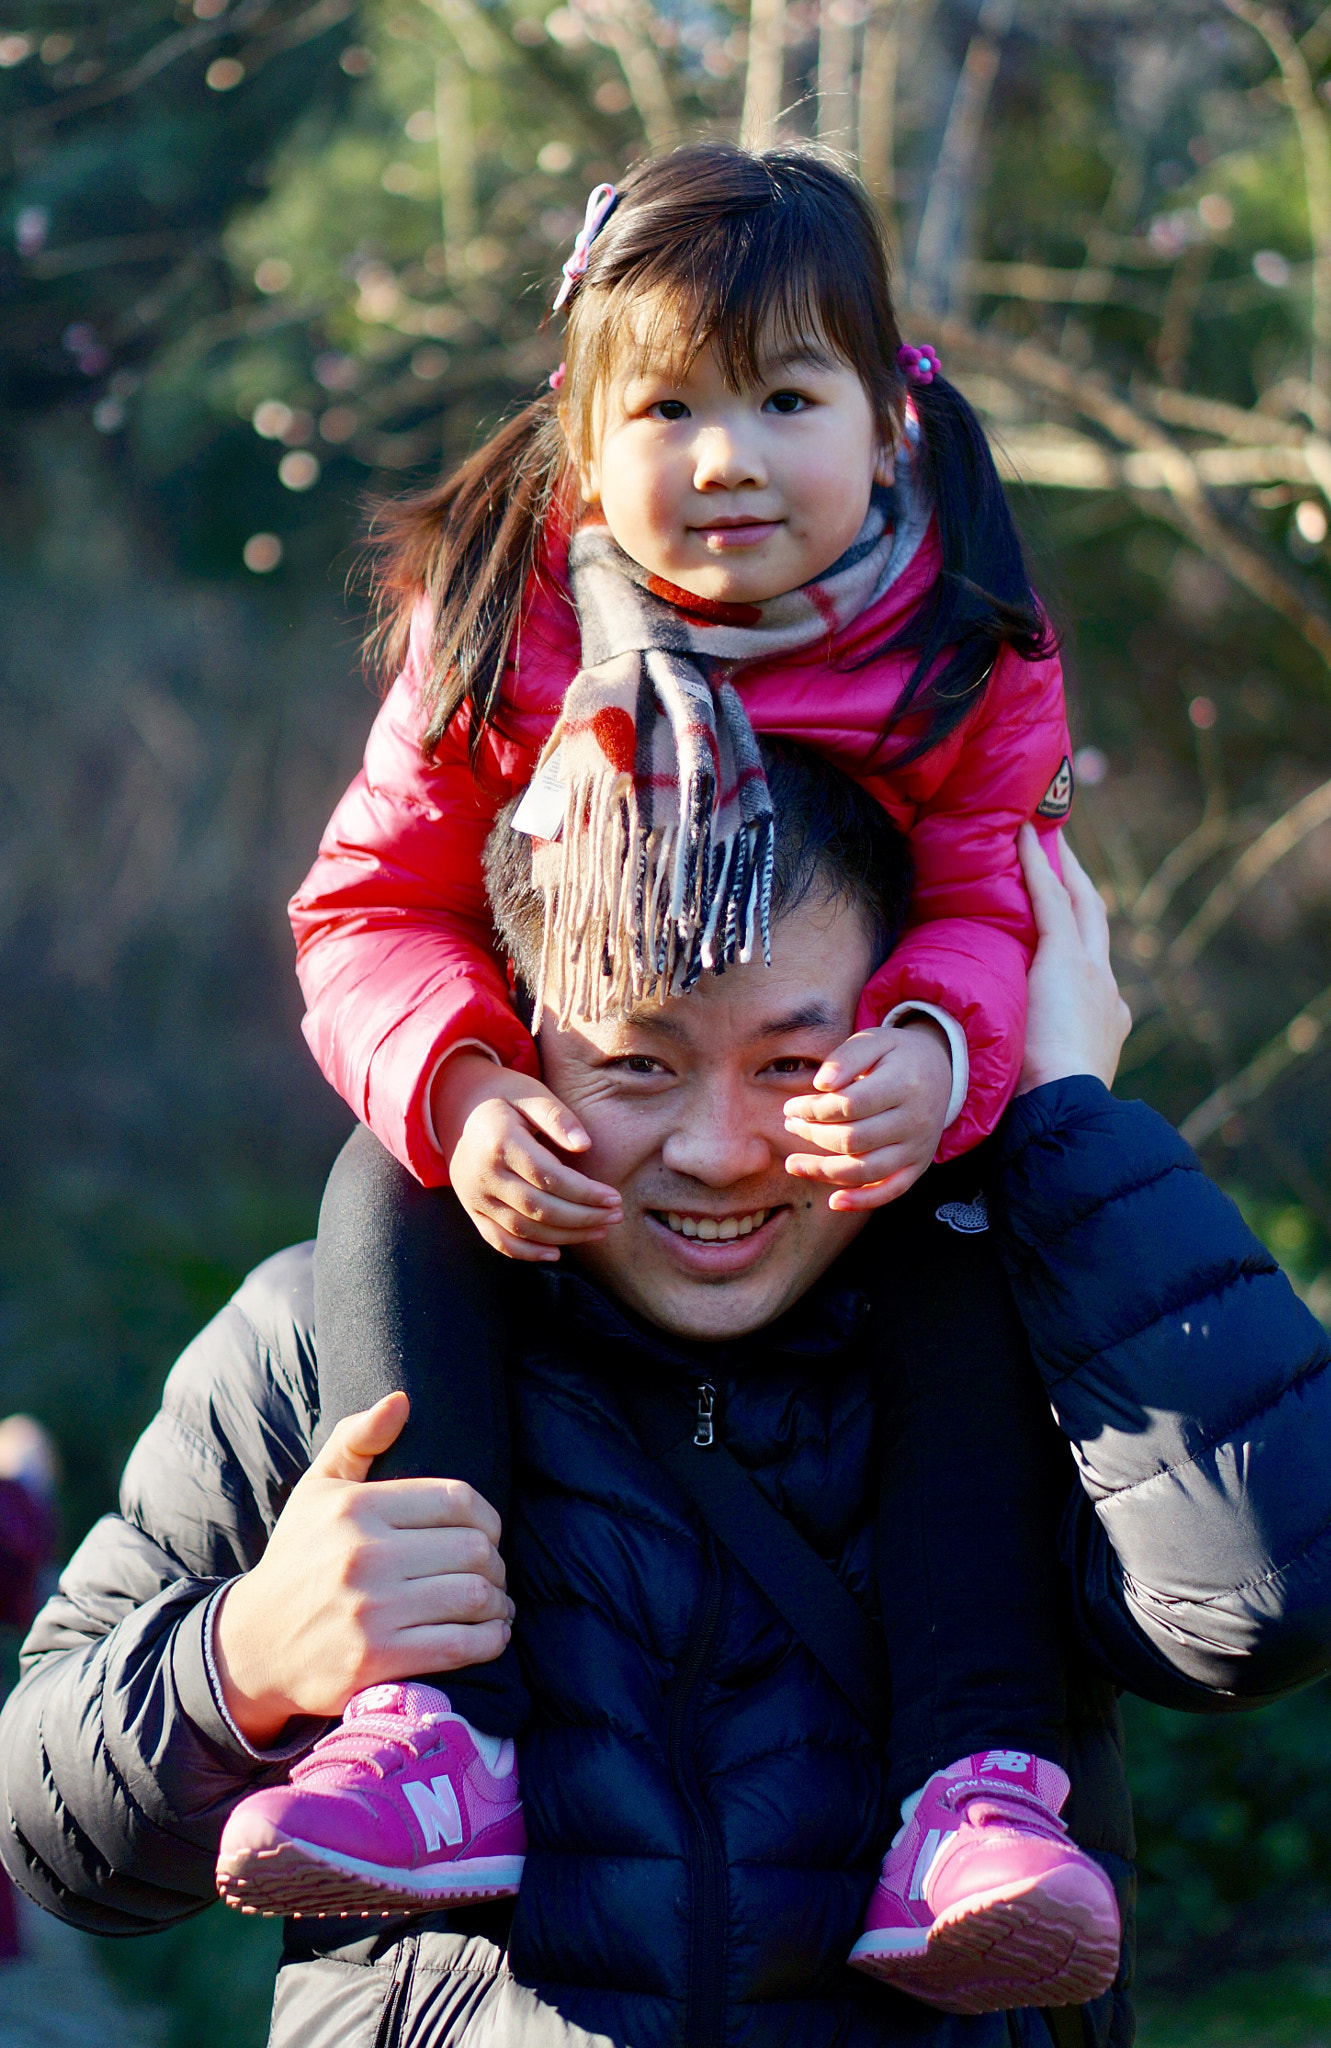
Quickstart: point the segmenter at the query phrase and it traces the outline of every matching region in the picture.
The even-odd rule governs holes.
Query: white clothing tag
[[[529,784],[511,820],[511,829],[544,840],[554,840],[560,836],[564,818],[566,793],[557,750],[538,771]]]

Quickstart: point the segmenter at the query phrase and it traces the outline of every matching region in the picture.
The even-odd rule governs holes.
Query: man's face
[[[628,1021],[556,1029],[548,1013],[538,1037],[545,1081],[580,1119],[593,1143],[577,1160],[578,1169],[621,1190],[625,1220],[601,1243],[579,1249],[577,1262],[620,1301],[676,1336],[701,1341],[729,1339],[767,1324],[798,1299],[862,1229],[866,1217],[830,1211],[825,1190],[786,1175],[785,1159],[801,1145],[784,1130],[783,1105],[791,1095],[807,1091],[820,1064],[851,1032],[858,998],[873,963],[860,915],[843,904],[807,902],[774,925],[770,970],[759,961],[705,977],[694,991],[661,1005],[643,1004]]]

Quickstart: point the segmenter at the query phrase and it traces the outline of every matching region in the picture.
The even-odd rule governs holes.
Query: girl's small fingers
[[[854,1034],[826,1058],[815,1075],[813,1085],[820,1094],[841,1088],[864,1072],[882,1054],[877,1031],[865,1031]]]
[[[525,1225],[546,1227],[553,1230],[582,1229],[589,1227],[606,1228],[622,1219],[622,1209],[609,1210],[601,1206],[578,1201],[569,1201],[539,1191],[524,1178],[511,1174],[498,1176],[491,1189],[492,1213],[501,1214],[505,1209]],[[513,1227],[505,1216],[506,1227]]]
[[[495,1250],[517,1262],[534,1263],[541,1262],[552,1263],[557,1262],[560,1256],[557,1248],[530,1241],[491,1222],[488,1228],[482,1230],[482,1234]]]
[[[529,1216],[516,1207],[499,1204],[494,1213],[495,1220],[504,1231],[526,1244],[546,1247],[599,1241],[605,1237],[611,1225],[602,1212],[584,1213],[582,1220],[560,1224]]]
[[[783,1113],[788,1126],[793,1122],[809,1124],[834,1124],[845,1121],[851,1112],[845,1091],[835,1093],[792,1097],[783,1106]]]
[[[837,1212],[853,1212],[870,1210],[885,1206],[905,1193],[918,1177],[920,1169],[907,1168],[857,1190],[841,1189],[834,1191],[829,1197],[829,1208]]]
[[[889,1146],[906,1146],[925,1136],[916,1118],[908,1108],[894,1109],[836,1126],[809,1124],[797,1119],[786,1119],[786,1128],[793,1136],[820,1147],[831,1155],[863,1157]]]
[[[499,1150],[500,1181],[507,1175],[511,1186],[522,1186],[537,1192],[542,1198],[560,1200],[583,1207],[594,1207],[603,1213],[622,1211],[622,1199],[617,1189],[584,1176],[561,1161],[542,1145],[511,1138]]]
[[[814,1155],[792,1155],[786,1159],[786,1171],[794,1177],[813,1180],[835,1188],[859,1188],[886,1178],[893,1172],[914,1162],[902,1156],[904,1148],[892,1147],[863,1158],[834,1157]]]
[[[782,1106],[788,1126],[792,1121],[818,1125],[850,1124],[868,1117],[884,1114],[905,1105],[912,1091],[909,1066],[893,1060],[891,1056],[894,1047],[884,1052],[876,1066],[834,1094],[793,1098]]]
[[[531,1091],[515,1099],[514,1105],[536,1130],[547,1137],[561,1150],[578,1152],[588,1150],[591,1142],[589,1135],[571,1111],[553,1095],[534,1084]]]

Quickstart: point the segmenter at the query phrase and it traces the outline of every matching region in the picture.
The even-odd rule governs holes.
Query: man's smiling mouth
[[[750,1235],[770,1218],[774,1212],[771,1207],[723,1216],[699,1215],[673,1211],[652,1211],[659,1221],[664,1221],[672,1233],[709,1242],[716,1241],[728,1242]]]

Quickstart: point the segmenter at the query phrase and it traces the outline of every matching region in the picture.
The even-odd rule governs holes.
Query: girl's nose
[[[699,434],[695,450],[694,484],[696,489],[734,489],[746,485],[763,487],[767,480],[760,454],[749,442],[748,437],[739,434],[729,427],[714,425],[706,428]]]

